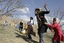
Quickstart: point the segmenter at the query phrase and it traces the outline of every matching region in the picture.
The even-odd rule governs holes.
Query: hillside
[[[1,16],[0,23],[0,24],[4,24],[4,21],[7,20],[8,24],[12,24],[10,25],[14,26],[14,24],[11,19],[5,16]]]
[[[3,25],[0,25],[0,43],[28,43],[28,39],[23,35],[20,33],[19,34],[19,30],[12,25],[13,26],[7,26],[3,28]],[[22,20],[18,19],[14,19],[12,20],[5,16],[4,15],[0,21],[0,24],[3,24],[3,21],[7,20],[8,22],[13,24],[18,23]],[[45,33],[44,36],[44,42],[47,43],[52,43],[51,40],[53,36],[52,32],[48,31],[50,32]],[[38,43],[39,38],[37,32],[37,25],[35,25],[33,26],[35,33],[36,31],[36,37],[32,36],[32,40],[33,38],[32,42],[34,43]],[[26,24],[26,21],[23,21],[24,24]],[[64,43],[63,41],[62,43]],[[4,20],[4,18],[5,18],[5,19]]]
[[[11,24],[11,26],[14,26],[20,23],[20,21],[23,21],[23,25],[25,26],[27,22],[25,20],[17,19],[11,19],[5,16],[0,16],[0,24],[4,24],[4,21],[7,20],[8,24]]]
[[[12,26],[9,26],[5,27],[5,29],[2,28],[2,26],[0,26],[0,43],[28,43],[28,39],[23,35],[19,33],[19,30]],[[44,42],[47,43],[51,43],[52,36],[53,36],[51,32],[47,32],[49,33],[45,33],[44,36]],[[38,35],[35,36],[37,37],[32,36],[32,40],[33,38],[32,42],[34,43],[38,43],[39,37],[38,39]],[[37,33],[37,29],[35,27],[34,31]]]

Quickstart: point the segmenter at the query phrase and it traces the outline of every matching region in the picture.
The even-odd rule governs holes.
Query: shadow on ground
[[[18,33],[14,33],[18,36],[15,37],[20,38],[21,38],[27,42],[29,42],[29,39],[25,36],[22,35]],[[31,42],[35,43],[39,43],[37,41],[33,40],[31,40]]]

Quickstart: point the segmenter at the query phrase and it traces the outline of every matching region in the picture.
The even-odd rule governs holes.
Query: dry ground
[[[24,35],[23,37],[23,35],[18,32],[20,31],[12,26],[8,26],[4,28],[1,24],[0,26],[0,43],[28,43],[27,38],[26,39]],[[44,37],[44,42],[47,43],[51,43],[52,34],[53,33],[49,32],[45,34]],[[38,39],[38,35],[35,36],[37,37],[32,36],[33,38],[33,43],[38,43],[39,37]],[[36,30],[38,29],[34,29],[37,34],[37,31]],[[64,43],[64,42],[63,41],[63,43]]]

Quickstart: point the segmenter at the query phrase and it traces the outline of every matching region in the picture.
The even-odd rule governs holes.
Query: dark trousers
[[[23,28],[24,27],[19,27],[20,32]]]
[[[60,41],[52,41],[52,43],[60,43]]]
[[[39,36],[39,43],[43,43],[45,41],[43,39],[44,33],[40,33],[38,34]]]
[[[32,40],[30,39],[32,39],[31,34],[28,34],[28,39]]]

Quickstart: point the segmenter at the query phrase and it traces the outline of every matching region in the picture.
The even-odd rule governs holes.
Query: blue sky
[[[16,10],[19,11],[13,14],[22,14],[20,15],[16,15],[13,17],[18,18],[23,18],[21,19],[27,18],[28,21],[29,17],[32,17],[30,16],[35,17],[34,12],[35,8],[42,8],[42,10],[45,10],[43,6],[45,5],[43,4],[47,4],[48,9],[50,10],[50,13],[53,17],[54,13],[54,10],[58,8],[64,8],[64,4],[63,6],[64,2],[64,0],[22,0],[22,3],[27,6],[23,9],[20,9],[20,8]],[[1,7],[0,6],[0,8],[1,8]]]
[[[35,17],[34,13],[34,9],[37,8],[42,8],[42,10],[45,10],[43,6],[45,5],[43,4],[47,4],[48,9],[50,10],[50,13],[53,17],[54,13],[54,10],[58,8],[64,8],[64,4],[63,6],[64,2],[64,0],[22,0],[22,3],[28,7],[25,7],[29,9],[30,10],[26,13],[21,13],[21,17],[22,16],[32,17],[30,16]],[[19,14],[20,14],[20,13],[19,12]]]
[[[52,12],[49,12],[53,14],[53,11],[57,8],[63,8],[64,7],[63,3],[64,5],[64,0],[24,0],[22,1],[29,9],[31,14],[29,15],[34,16],[34,9],[39,7],[43,9],[44,10],[45,10],[43,6],[45,5],[43,4],[47,4],[48,9]]]
[[[43,6],[45,5],[43,4],[47,4],[48,9],[52,12],[49,12],[53,14],[54,9],[59,8],[63,8],[64,6],[63,7],[64,1],[64,0],[22,0],[23,4],[24,4],[29,8],[30,12],[31,13],[27,15],[32,16],[34,16],[34,9],[39,7],[43,9],[44,10],[45,10]]]

